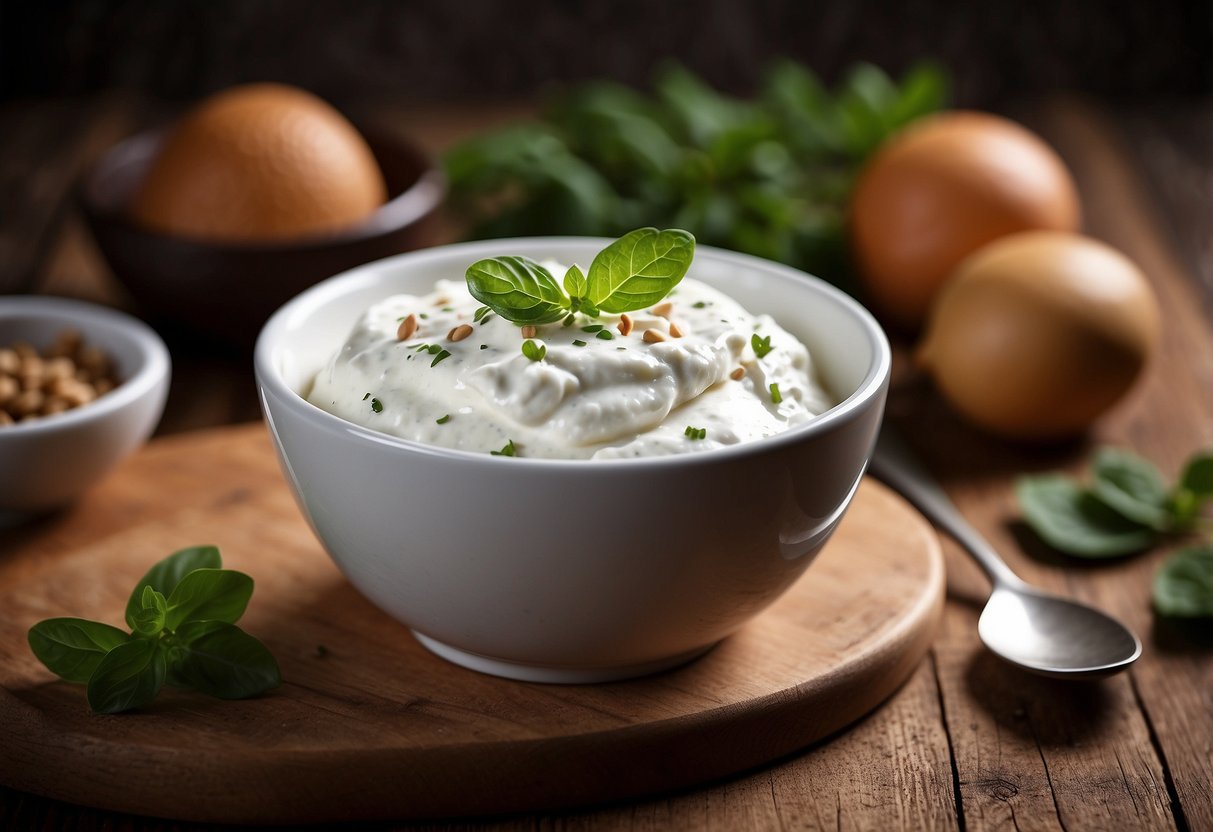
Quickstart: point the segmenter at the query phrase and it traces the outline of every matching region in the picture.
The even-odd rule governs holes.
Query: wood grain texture
[[[908,677],[928,649],[942,605],[942,562],[934,532],[899,498],[875,482],[865,484],[837,535],[802,581],[756,620],[701,659],[678,670],[628,682],[594,686],[544,686],[497,679],[455,667],[425,652],[403,627],[370,605],[341,577],[302,520],[279,472],[263,427],[254,426],[196,433],[150,446],[82,504],[12,546],[0,565],[0,725],[7,740],[0,748],[0,776],[10,786],[116,810],[217,822],[290,822],[468,815],[598,802],[687,786],[768,762],[833,733],[879,704]],[[207,541],[221,545],[229,566],[254,574],[260,589],[243,625],[263,639],[280,660],[286,682],[280,690],[255,700],[229,704],[171,690],[140,716],[108,717],[89,714],[80,687],[54,681],[29,653],[24,633],[35,621],[63,614],[119,622],[127,593],[152,561],[176,548]]]

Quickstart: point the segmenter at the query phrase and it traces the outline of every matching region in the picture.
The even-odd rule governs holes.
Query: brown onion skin
[[[952,406],[968,420],[997,435],[1020,440],[1054,440],[1081,434],[1129,391],[1148,363],[1159,339],[1160,318],[1157,301],[1147,279],[1132,261],[1111,247],[1087,237],[1059,232],[1028,232],[1000,239],[967,258],[939,294],[916,357]]]
[[[861,171],[850,201],[848,230],[851,251],[869,302],[884,320],[910,333],[918,331],[937,292],[964,258],[996,238],[1023,231],[1041,229],[1077,231],[1081,223],[1080,203],[1074,180],[1058,154],[1034,133],[1007,119],[984,112],[952,111],[918,121],[883,145]]]

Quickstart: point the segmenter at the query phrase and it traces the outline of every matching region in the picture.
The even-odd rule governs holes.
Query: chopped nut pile
[[[112,390],[118,383],[110,359],[98,347],[85,344],[79,332],[64,329],[43,356],[30,343],[18,342],[0,350],[0,426],[26,421],[79,407]]]

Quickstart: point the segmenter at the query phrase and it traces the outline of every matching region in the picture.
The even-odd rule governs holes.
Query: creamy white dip
[[[520,351],[525,338],[519,326],[492,314],[473,320],[480,303],[471,297],[463,281],[440,280],[429,295],[394,295],[372,306],[357,323],[342,348],[318,374],[307,399],[315,405],[353,423],[410,440],[473,452],[499,451],[511,441],[519,457],[574,458],[646,457],[705,450],[768,437],[809,421],[834,403],[818,380],[807,348],[766,315],[753,316],[724,294],[694,280],[685,278],[661,305],[628,314],[634,327],[626,337],[619,332],[621,316],[604,314],[594,322],[580,315],[571,327],[557,323],[538,326],[532,341],[547,348],[543,360],[533,361]],[[418,327],[405,341],[398,340],[400,322],[416,314]],[[750,341],[754,334],[769,339],[770,351],[759,359]],[[472,333],[458,342],[450,339],[452,329],[468,323]],[[653,329],[666,338],[651,344],[643,336]],[[435,363],[440,354],[423,349],[431,344],[450,354]],[[545,262],[552,274],[564,274],[564,266]],[[613,338],[582,330],[595,324]],[[702,439],[687,436],[687,428],[705,431]]]

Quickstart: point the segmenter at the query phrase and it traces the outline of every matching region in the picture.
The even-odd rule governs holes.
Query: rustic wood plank
[[[1125,443],[1157,462],[1167,475],[1174,477],[1186,456],[1200,447],[1213,447],[1213,332],[1206,297],[1201,297],[1189,272],[1176,256],[1169,231],[1160,224],[1150,193],[1130,162],[1127,150],[1108,121],[1089,109],[1074,106],[1055,108],[1051,114],[1055,142],[1068,157],[1083,182],[1088,225],[1095,234],[1128,253],[1151,277],[1159,296],[1164,322],[1162,348],[1139,393],[1143,406],[1139,412],[1124,411],[1101,432],[1101,438]],[[1180,819],[1194,829],[1213,829],[1213,658],[1206,632],[1174,626],[1155,618],[1150,611],[1150,580],[1172,546],[1129,561],[1115,579],[1092,583],[1090,597],[1125,618],[1145,638],[1148,652],[1131,679],[1153,732],[1179,806]],[[1202,259],[1199,267],[1213,270],[1213,263]]]

